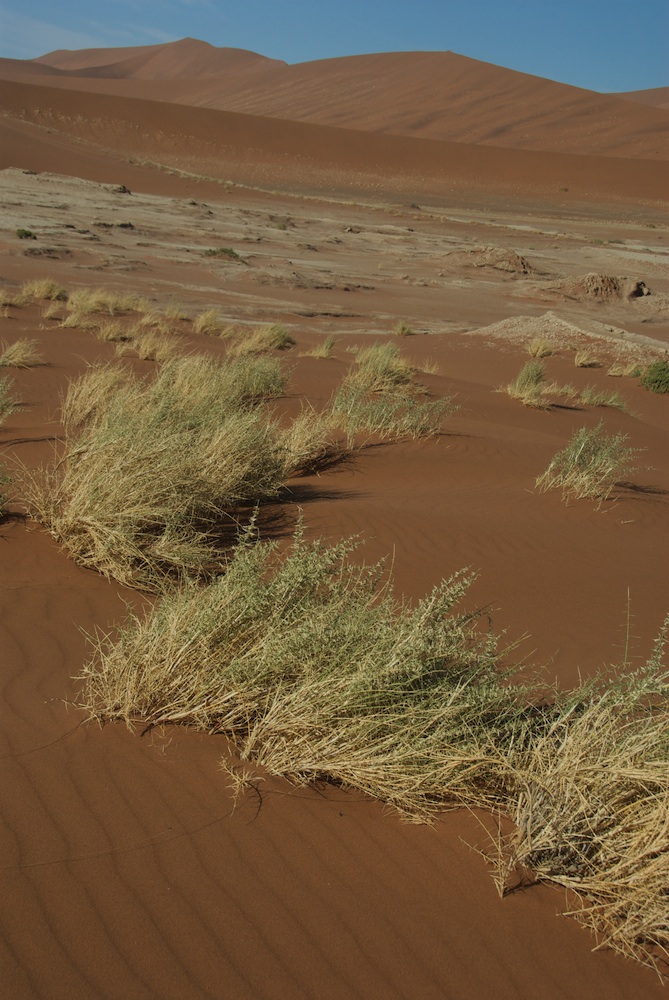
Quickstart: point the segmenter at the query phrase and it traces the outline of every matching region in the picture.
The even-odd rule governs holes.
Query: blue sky
[[[403,50],[450,50],[499,65],[599,91],[625,91],[669,85],[669,0],[379,0],[115,0],[102,4],[84,0],[26,0],[20,3],[0,0],[0,56],[31,58],[59,48],[82,48],[155,44],[190,36],[221,46],[245,48],[292,63],[344,55]]]

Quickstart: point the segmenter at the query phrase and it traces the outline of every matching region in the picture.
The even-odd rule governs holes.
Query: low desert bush
[[[509,396],[520,401],[525,405],[541,409],[550,409],[552,404],[547,389],[545,365],[539,360],[532,360],[523,365],[520,371],[514,380],[506,385],[505,390]]]
[[[584,348],[576,351],[574,359],[574,363],[576,367],[586,368],[599,367],[599,361],[592,355],[588,349]]]
[[[528,344],[528,352],[531,357],[540,358],[551,356],[554,352],[554,347],[551,342],[543,338],[533,338]]]
[[[406,391],[413,383],[415,370],[401,355],[399,348],[390,342],[385,344],[376,344],[358,351],[356,358],[358,369],[349,375],[348,382],[357,388],[370,392],[391,392],[399,390]]]
[[[2,422],[16,410],[17,403],[12,393],[11,382],[6,378],[0,378],[0,423]]]
[[[43,363],[43,360],[36,348],[37,341],[25,339],[20,339],[9,345],[0,340],[0,366],[5,367],[27,368],[34,367]]]
[[[200,334],[210,336],[219,336],[225,330],[228,325],[225,319],[221,315],[218,309],[212,308],[198,314],[193,321],[193,330],[196,334]]]
[[[136,354],[141,360],[149,360],[163,363],[179,354],[181,343],[180,338],[169,333],[164,333],[154,328],[144,329],[139,325],[128,330],[126,336],[120,338],[116,348],[117,355],[121,357]]]
[[[148,308],[148,304],[144,298],[130,294],[116,293],[100,288],[95,289],[79,289],[72,292],[68,300],[68,308],[71,312],[80,316],[101,314],[110,316],[131,312],[145,312]]]
[[[574,434],[566,447],[555,455],[548,468],[536,481],[536,487],[541,491],[560,488],[564,498],[590,498],[602,501],[608,499],[615,485],[636,470],[635,459],[639,450],[626,445],[627,436],[622,434],[606,435],[601,422],[591,430],[584,426]]]
[[[405,337],[414,335],[413,329],[405,321],[401,320],[396,323],[396,324],[392,332],[397,336]]]
[[[231,350],[234,354],[258,354],[276,350],[288,350],[296,344],[295,340],[281,324],[272,324],[256,329],[249,334],[242,333],[235,342]]]
[[[618,361],[612,363],[607,372],[607,375],[613,377],[632,376],[634,372],[638,369],[638,361]]]
[[[210,248],[203,251],[204,257],[224,258],[236,261],[240,261],[241,259],[240,255],[232,248],[228,247],[217,247],[215,248]]]
[[[62,408],[67,435],[61,460],[34,473],[23,470],[24,487],[30,510],[78,562],[128,585],[156,591],[174,577],[205,572],[220,563],[221,553],[217,533],[239,505],[253,504],[277,494],[287,474],[286,450],[280,444],[280,431],[257,403],[284,384],[279,373],[264,360],[222,364],[200,356],[167,361],[154,380],[140,380],[119,366],[101,366],[71,384]]]
[[[640,383],[644,388],[654,393],[661,394],[669,392],[669,363],[665,360],[658,360],[651,363],[644,374],[641,378]]]
[[[299,527],[290,550],[279,559],[276,543],[257,542],[251,526],[241,537],[224,573],[203,586],[191,580],[165,595],[147,615],[132,614],[114,638],[99,636],[82,675],[80,705],[91,718],[154,726],[176,724],[227,735],[242,757],[298,783],[332,781],[389,803],[409,818],[429,821],[442,808],[462,804],[505,814],[515,820],[515,830],[494,845],[498,885],[505,894],[521,869],[531,872],[536,880],[562,885],[580,894],[584,906],[575,913],[613,947],[651,963],[653,947],[669,954],[666,897],[669,880],[669,674],[662,659],[669,617],[648,663],[642,669],[588,682],[563,695],[535,679],[520,686],[499,669],[496,637],[481,628],[478,614],[458,610],[472,577],[458,572],[412,608],[396,598],[382,568],[352,562],[353,541],[307,544]]]
[[[581,391],[580,400],[583,404],[601,407],[609,407],[618,409],[624,412],[628,412],[628,406],[624,399],[616,392],[609,392],[588,386]]]
[[[159,725],[174,722],[230,736],[243,757],[300,782],[327,778],[361,790],[425,819],[446,800],[482,803],[487,793],[474,772],[484,769],[480,752],[482,727],[488,727],[506,747],[519,712],[518,695],[496,672],[495,639],[477,629],[475,616],[453,612],[470,583],[466,573],[453,576],[413,609],[395,600],[389,585],[383,586],[381,566],[353,566],[348,558],[354,545],[348,540],[332,547],[306,543],[298,530],[289,554],[279,562],[275,545],[243,536],[223,574],[206,587],[189,584],[166,596],[148,618],[132,617],[115,643],[100,638],[95,659],[86,667],[83,703],[93,717]]]
[[[559,699],[522,749],[503,762],[508,770],[512,791],[508,813],[516,828],[499,847],[500,887],[518,882],[518,871],[530,870],[535,879],[558,884],[579,894],[583,903],[572,914],[597,933],[600,943],[652,965],[659,954],[669,959],[669,923],[666,916],[669,882],[669,675],[663,665],[663,648],[667,637],[668,617],[648,663],[641,669],[594,681]]]
[[[43,278],[29,281],[22,285],[19,292],[19,296],[22,301],[40,300],[38,301],[65,302],[68,298],[68,294],[66,289],[54,280],[50,278]]]
[[[434,400],[417,399],[415,395],[399,393],[370,393],[353,381],[345,381],[331,400],[330,410],[334,424],[342,429],[346,435],[347,447],[353,447],[358,436],[363,433],[386,439],[428,437],[439,433],[444,422],[456,409],[452,398],[446,397]]]
[[[328,359],[332,358],[335,342],[334,336],[329,336],[324,340],[310,350],[303,352],[301,356]]]

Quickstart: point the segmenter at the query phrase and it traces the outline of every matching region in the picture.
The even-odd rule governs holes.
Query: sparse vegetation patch
[[[574,434],[567,446],[555,455],[548,468],[536,481],[536,487],[541,491],[560,488],[564,498],[589,498],[601,501],[607,500],[616,485],[636,470],[635,460],[639,450],[626,445],[627,436],[622,434],[607,435],[601,422],[594,428],[583,427]]]

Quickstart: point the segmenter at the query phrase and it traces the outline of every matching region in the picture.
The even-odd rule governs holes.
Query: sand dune
[[[59,70],[53,85],[209,107],[245,113],[369,131],[485,145],[647,159],[668,158],[667,112],[663,109],[573,87],[499,67],[450,52],[391,53],[341,58],[291,65],[240,50],[220,49],[189,39],[167,45],[121,49],[56,52],[24,65],[27,83],[36,67],[53,66]]]
[[[644,104],[665,109],[669,109],[669,87],[663,87],[652,89],[621,93],[616,96],[635,101]]]
[[[6,117],[81,139],[128,157],[149,160],[195,174],[268,187],[309,190],[313,192],[396,191],[408,196],[462,197],[474,191],[506,197],[551,196],[576,203],[582,200],[651,202],[665,198],[669,180],[664,163],[504,149],[354,131],[206,109],[89,94],[5,82],[0,85],[0,103]],[[18,166],[9,144],[3,147],[1,162],[6,166]]]

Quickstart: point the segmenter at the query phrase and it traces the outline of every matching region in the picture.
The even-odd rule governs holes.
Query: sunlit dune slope
[[[669,158],[669,114],[662,106],[596,93],[500,67],[449,52],[400,52],[338,58],[291,65],[239,50],[213,47],[189,38],[175,43],[131,49],[59,51],[24,64],[21,77],[28,82],[47,65],[59,71],[52,77],[54,85],[221,109],[363,130],[488,145],[650,159]],[[1,74],[17,79],[17,65],[0,68]]]

